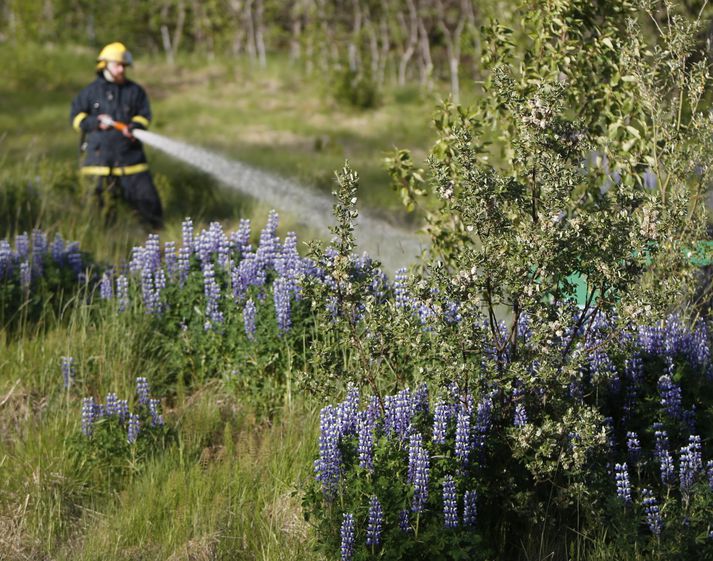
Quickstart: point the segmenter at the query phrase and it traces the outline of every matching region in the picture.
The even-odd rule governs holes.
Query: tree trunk
[[[420,81],[421,85],[429,90],[433,87],[432,81],[433,65],[430,48],[430,38],[422,15],[418,15],[419,39],[420,59],[419,57]],[[423,0],[419,6],[419,13],[423,14]]]
[[[461,51],[461,36],[465,24],[463,0],[458,5],[457,23],[453,29],[449,27],[444,5],[442,0],[437,0],[436,4],[439,28],[444,36],[449,64],[449,68],[451,84],[451,91],[453,99],[456,104],[460,103],[459,80],[460,55]]]
[[[256,48],[257,50],[259,63],[262,68],[266,68],[266,50],[264,40],[264,21],[263,23],[264,5],[263,0],[256,0],[256,6],[255,17],[256,21],[255,26],[255,34]]]
[[[290,12],[292,20],[291,23],[291,33],[290,44],[289,59],[294,62],[300,59],[302,50],[301,46],[302,40],[302,14],[296,4]]]
[[[400,86],[405,85],[408,66],[414,54],[418,44],[419,34],[419,20],[415,4],[412,0],[406,0],[408,11],[408,23],[400,10],[399,13],[399,20],[402,28],[408,39],[399,61],[398,82]]]
[[[245,4],[244,13],[244,21],[246,25],[247,36],[246,39],[246,50],[250,58],[254,61],[256,58],[257,53],[256,46],[255,29],[253,17],[253,8],[254,0],[247,0]]]
[[[388,62],[389,54],[391,46],[388,22],[388,14],[384,12],[380,20],[381,48],[380,62],[377,73],[377,80],[379,87],[384,86],[386,69]]]
[[[353,18],[352,33],[348,45],[348,57],[349,67],[352,72],[357,72],[360,66],[359,53],[359,48],[360,34],[362,27],[362,12],[360,2],[360,0],[352,0],[353,8]]]

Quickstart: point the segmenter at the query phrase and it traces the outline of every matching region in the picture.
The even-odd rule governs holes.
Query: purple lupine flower
[[[444,524],[445,528],[454,528],[458,526],[458,513],[455,481],[451,475],[447,475],[444,479],[443,484],[443,502]]]
[[[129,262],[129,270],[130,274],[134,275],[138,275],[144,267],[143,258],[143,248],[139,246],[133,246],[131,252],[131,256]]]
[[[187,249],[189,255],[193,252],[194,248],[194,231],[193,224],[191,218],[187,217],[182,223],[182,247]]]
[[[359,391],[354,383],[349,382],[347,386],[346,398],[342,403],[337,406],[336,411],[339,435],[340,438],[347,435],[355,433],[357,428],[357,414],[360,398]]]
[[[128,280],[126,276],[122,274],[117,277],[116,282],[116,290],[117,298],[119,305],[119,311],[122,312],[126,310],[129,304]]]
[[[661,354],[663,350],[663,328],[659,326],[639,326],[638,331],[638,345],[646,354],[653,355]]]
[[[708,332],[706,324],[704,321],[699,321],[696,325],[691,338],[690,359],[693,365],[697,367],[703,367],[710,364],[711,353],[708,343]]]
[[[625,375],[628,381],[633,385],[640,385],[643,375],[643,361],[640,355],[636,352],[632,357],[625,360]]]
[[[230,242],[225,234],[221,224],[218,222],[212,222],[209,227],[214,245],[214,251],[217,255],[217,263],[224,268],[226,268],[229,259],[230,251]]]
[[[95,420],[98,419],[104,418],[107,414],[106,407],[104,404],[96,403],[94,405],[94,416]]]
[[[383,512],[381,504],[376,496],[372,496],[369,509],[367,526],[366,545],[376,546],[380,545],[382,540],[381,536],[383,520]]]
[[[422,437],[420,433],[415,433],[411,435],[409,445],[409,464],[408,468],[409,482],[414,485],[414,494],[411,508],[413,512],[417,513],[423,511],[428,499],[428,493],[430,470],[430,459],[427,451],[423,446],[422,441]]]
[[[79,251],[79,247],[77,242],[71,242],[67,247],[65,253],[65,257],[67,262],[72,270],[76,273],[77,277],[81,279],[81,275],[83,274],[83,261],[81,253]]]
[[[429,412],[429,400],[428,385],[425,383],[423,383],[414,391],[412,399],[413,401],[412,407],[413,415],[421,412],[428,416]]]
[[[462,320],[462,316],[460,312],[460,304],[455,301],[449,301],[444,304],[443,319],[446,325],[453,326],[459,324]]]
[[[129,413],[128,400],[125,399],[117,400],[116,407],[117,414],[121,423],[123,423],[129,418]]]
[[[654,535],[659,536],[661,533],[663,526],[663,522],[661,517],[660,510],[653,492],[649,489],[642,489],[642,505],[644,508],[646,522],[650,530]]]
[[[387,396],[384,402],[384,431],[387,433],[392,433],[401,440],[405,441],[409,434],[413,409],[413,405],[409,388],[406,388],[395,395]]]
[[[443,401],[439,400],[434,407],[433,424],[432,442],[436,444],[445,444],[448,421],[451,415],[451,406]]]
[[[466,466],[469,462],[469,456],[471,449],[471,417],[470,412],[467,407],[462,407],[457,415],[455,439],[455,455],[460,461],[461,465]]]
[[[47,238],[45,233],[38,229],[33,229],[32,234],[32,266],[33,270],[37,276],[42,276],[43,272],[43,259],[48,247]]]
[[[682,418],[681,389],[678,385],[674,383],[670,375],[666,374],[659,378],[658,383],[658,389],[660,397],[660,402],[668,416],[676,421]]]
[[[476,417],[474,431],[473,429],[474,445],[475,449],[481,451],[485,445],[486,436],[490,429],[492,418],[493,400],[492,395],[486,395],[479,403],[477,407]]]
[[[69,388],[73,382],[75,377],[75,372],[74,358],[70,356],[62,356],[61,359],[61,369],[63,377],[65,389]]]
[[[168,276],[171,280],[175,280],[177,277],[179,269],[178,258],[176,244],[174,241],[169,241],[164,243],[164,260],[166,272]]]
[[[155,284],[155,288],[157,296],[157,300],[159,298],[161,291],[165,290],[167,286],[167,281],[165,273],[163,269],[158,269],[155,274],[154,280]]]
[[[615,466],[615,477],[617,494],[626,504],[630,504],[632,500],[631,497],[631,487],[629,479],[627,464],[617,464]]]
[[[231,276],[233,292],[233,296],[235,300],[240,300],[250,286],[264,286],[266,279],[266,273],[258,261],[255,253],[246,253],[240,263],[231,272]]]
[[[223,323],[223,315],[219,308],[220,294],[220,288],[215,279],[215,275],[212,263],[205,263],[203,268],[204,284],[204,292],[206,299],[206,331]]]
[[[26,232],[16,235],[15,240],[15,251],[18,260],[22,260],[26,259],[29,255],[30,251],[30,243],[29,238]]]
[[[136,394],[138,398],[138,404],[147,406],[149,403],[149,393],[150,393],[148,381],[145,377],[136,377]]]
[[[20,285],[22,289],[25,293],[29,292],[30,287],[31,283],[32,274],[31,269],[29,262],[26,260],[20,264]]]
[[[256,307],[254,302],[251,297],[246,303],[243,310],[244,331],[249,341],[255,341],[256,323]]]
[[[368,411],[363,411],[359,416],[357,423],[358,446],[359,466],[373,473],[374,466],[373,461],[374,431],[374,422],[370,417]]]
[[[179,281],[179,285],[183,286],[187,278],[190,271],[190,258],[192,253],[190,249],[184,245],[179,249],[178,256],[178,264],[177,262]]]
[[[409,517],[409,509],[404,509],[399,511],[399,527],[402,532],[407,533],[411,532],[411,527]]]
[[[119,416],[119,401],[116,393],[112,392],[108,392],[106,396],[105,403],[105,407],[106,413],[108,417]]]
[[[706,465],[707,477],[709,485],[709,486],[713,491],[713,460],[709,460]]]
[[[275,211],[271,210],[268,215],[268,219],[266,224],[260,234],[258,247],[255,253],[257,261],[263,271],[273,268],[275,259],[279,251],[279,240],[276,233],[279,222],[279,217]]]
[[[669,451],[669,443],[668,436],[661,423],[655,423],[654,426],[656,441],[654,455],[659,462],[660,466],[660,474],[662,483],[669,485],[675,481],[674,467],[673,460]]]
[[[320,415],[319,457],[314,463],[315,475],[317,480],[321,483],[324,496],[329,501],[334,500],[338,488],[341,470],[341,452],[339,448],[339,428],[337,420],[337,412],[335,407],[329,405],[321,410]]]
[[[144,247],[142,258],[143,263],[142,268],[147,269],[154,273],[161,267],[161,259],[160,240],[158,234],[149,234],[148,238]]]
[[[682,493],[687,495],[703,469],[701,449],[701,438],[697,435],[690,435],[688,446],[681,448],[679,475],[680,487]]]
[[[395,296],[395,301],[397,308],[401,308],[404,309],[409,307],[411,303],[411,299],[408,294],[406,283],[408,278],[406,268],[400,268],[396,273],[394,279],[393,288]]]
[[[474,490],[470,490],[465,492],[464,496],[463,519],[464,526],[475,527],[477,522],[477,492]]]
[[[283,245],[280,255],[275,258],[275,268],[279,276],[285,278],[290,294],[298,300],[300,296],[299,280],[303,273],[302,260],[297,250],[297,238],[295,232],[288,232]]]
[[[628,431],[627,434],[627,442],[626,442],[628,453],[629,460],[635,465],[639,460],[641,456],[641,447],[637,432]]]
[[[100,298],[103,300],[111,300],[113,297],[113,280],[112,275],[110,271],[105,271],[102,276],[100,284]]]
[[[130,413],[129,416],[127,434],[127,440],[129,444],[135,443],[138,437],[140,430],[140,420],[138,414]]]
[[[82,433],[87,437],[91,437],[93,433],[93,424],[95,419],[94,406],[94,401],[92,397],[87,397],[82,399],[81,426]]]
[[[285,277],[278,277],[273,283],[273,291],[276,319],[279,332],[282,334],[288,331],[291,327],[291,302],[289,284]]]
[[[10,275],[12,271],[14,262],[14,256],[9,242],[5,239],[0,240],[0,278],[5,277]]]
[[[251,223],[249,219],[241,219],[239,225],[238,230],[232,234],[231,239],[236,250],[241,257],[245,254],[252,251],[250,243],[251,227]]]
[[[353,515],[349,513],[343,513],[343,520],[340,531],[341,541],[341,561],[351,561],[354,551],[354,544],[355,536]]]
[[[64,240],[60,234],[56,233],[53,241],[50,247],[50,253],[53,260],[57,264],[61,266],[63,259],[65,244]]]
[[[160,413],[160,401],[157,399],[149,399],[149,411],[152,418],[152,427],[164,426],[164,421],[163,417]]]
[[[153,275],[148,268],[141,269],[141,282],[143,302],[147,314],[151,314],[158,313],[160,304],[158,297],[158,292],[155,288]]]

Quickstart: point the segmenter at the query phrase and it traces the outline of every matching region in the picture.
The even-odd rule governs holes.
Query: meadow
[[[138,60],[131,72],[152,96],[155,130],[296,180],[317,190],[334,192],[332,240],[316,240],[311,230],[294,228],[289,212],[277,214],[156,152],[148,153],[165,208],[166,227],[148,232],[126,207],[107,225],[76,172],[76,138],[67,120],[70,97],[91,77],[92,50],[28,44],[2,50],[0,217],[0,559],[329,559],[576,560],[713,559],[713,366],[710,317],[711,267],[691,258],[690,249],[709,237],[706,201],[713,174],[708,67],[699,39],[703,22],[616,1],[600,14],[563,3],[534,9],[515,31],[496,25],[483,30],[483,80],[460,91],[462,104],[442,103],[448,84],[437,80],[435,90],[385,84],[379,106],[360,110],[337,102],[327,80],[292,71],[286,58],[274,57],[264,69],[247,60],[186,54],[171,64],[156,55]],[[408,270],[388,271],[356,246],[354,221],[365,208],[398,225],[426,228],[431,249]]]

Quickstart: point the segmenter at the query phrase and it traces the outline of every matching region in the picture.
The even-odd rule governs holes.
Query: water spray
[[[332,235],[328,227],[333,221],[332,211],[333,201],[330,197],[313,191],[298,183],[234,160],[230,160],[207,150],[148,131],[136,128],[130,131],[140,141],[201,170],[226,185],[265,203],[276,210],[287,211],[305,226],[315,229],[323,236],[328,238]],[[427,244],[415,234],[394,226],[385,221],[362,211],[357,220],[356,238],[360,249],[379,259],[388,270],[411,265]],[[102,118],[102,123],[124,133],[128,128],[127,124],[108,118]]]

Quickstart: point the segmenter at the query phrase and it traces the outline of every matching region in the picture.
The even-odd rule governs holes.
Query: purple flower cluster
[[[149,386],[145,377],[136,377],[136,391],[138,410],[132,413],[129,408],[128,400],[118,398],[115,392],[110,392],[106,395],[105,404],[96,403],[93,397],[87,397],[82,400],[82,408],[81,417],[82,433],[87,437],[93,436],[96,422],[102,419],[116,419],[121,426],[126,430],[127,442],[131,444],[135,443],[141,431],[141,417],[151,418],[151,427],[159,427],[164,425],[164,420],[160,410],[160,400],[149,398]]]
[[[656,443],[654,456],[659,461],[661,482],[665,485],[670,485],[674,483],[675,479],[674,467],[673,460],[669,451],[669,444],[668,435],[659,422],[654,425]]]
[[[443,489],[443,503],[444,525],[447,528],[454,528],[458,526],[458,514],[456,490],[456,485],[452,476],[447,475],[442,483]]]
[[[475,527],[477,522],[477,492],[473,490],[465,491],[464,497],[463,518],[463,526],[471,527]]]
[[[632,502],[631,493],[631,487],[628,470],[626,463],[622,464],[615,464],[615,474],[616,490],[617,494],[626,504],[630,504]]]
[[[84,262],[77,242],[66,243],[60,234],[56,234],[53,243],[48,243],[47,234],[40,230],[34,229],[29,237],[26,232],[16,235],[13,248],[8,239],[0,239],[0,281],[16,281],[25,292],[29,291],[34,280],[41,278],[45,273],[45,262],[51,262],[61,268],[67,268],[75,272],[75,277],[79,282],[83,277]]]
[[[660,397],[660,402],[666,413],[671,419],[678,420],[682,418],[682,403],[681,388],[672,380],[670,375],[666,374],[660,377],[658,381],[658,389]]]
[[[225,320],[225,309],[233,303],[246,307],[247,312],[244,316],[247,338],[254,338],[255,303],[266,301],[266,286],[271,282],[276,321],[282,334],[292,328],[292,303],[301,297],[301,280],[306,274],[317,275],[317,270],[311,261],[300,256],[297,250],[297,238],[293,232],[288,233],[283,244],[277,236],[278,216],[273,210],[269,215],[267,224],[260,234],[260,242],[254,250],[250,243],[250,220],[241,220],[238,231],[227,235],[218,222],[211,223],[207,229],[196,233],[191,219],[184,220],[182,227],[182,246],[177,250],[175,242],[166,242],[162,256],[158,235],[150,235],[144,246],[134,247],[129,265],[129,273],[141,290],[143,306],[147,313],[162,314],[166,305],[162,298],[163,291],[170,285],[184,286],[190,276],[200,274],[205,301],[204,329],[209,330],[218,329]],[[102,296],[108,299],[117,297],[121,312],[129,306],[128,278],[118,276],[114,292],[110,276],[102,284]],[[232,295],[232,302],[225,296]]]
[[[340,531],[341,539],[341,561],[351,561],[354,551],[355,532],[354,527],[354,518],[352,514],[348,513],[343,513],[343,519]]]
[[[63,377],[64,384],[64,388],[67,389],[70,387],[74,380],[76,374],[76,370],[74,362],[74,358],[70,356],[62,356],[61,359],[61,369]]]
[[[430,459],[428,451],[423,447],[422,437],[420,433],[415,433],[410,436],[409,447],[408,480],[414,487],[414,492],[411,509],[415,514],[423,511],[428,500],[430,472]]]
[[[689,494],[694,484],[703,470],[703,466],[701,444],[701,438],[697,435],[690,435],[688,446],[682,447],[680,453],[680,458],[679,479],[681,492],[685,495]]]
[[[653,492],[649,489],[642,489],[642,505],[644,509],[647,526],[654,535],[659,536],[663,528],[663,522],[661,516],[659,507]]]
[[[382,540],[382,536],[383,512],[381,504],[376,496],[372,496],[369,507],[367,528],[366,545],[376,546],[380,545]]]
[[[652,356],[671,357],[669,358],[681,357],[686,360],[694,367],[705,372],[710,376],[711,372],[711,354],[709,344],[708,330],[704,321],[699,321],[690,328],[684,324],[678,315],[674,314],[658,324],[651,326],[639,326],[637,336],[637,345],[645,353]]]

